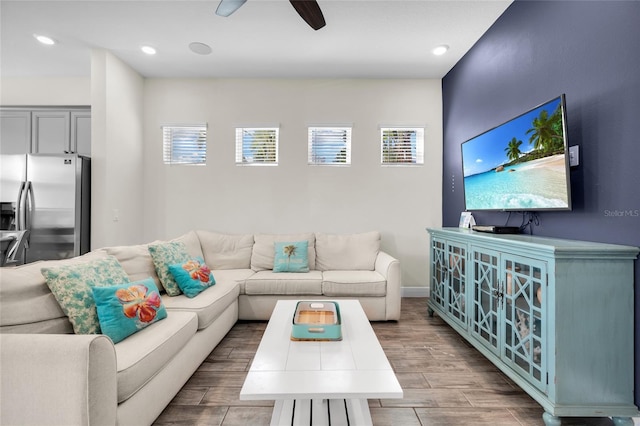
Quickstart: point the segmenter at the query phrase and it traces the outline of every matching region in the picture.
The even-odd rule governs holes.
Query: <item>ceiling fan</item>
[[[318,30],[326,25],[322,12],[316,0],[290,0],[290,2],[296,11],[309,26],[315,30]],[[248,0],[221,0],[215,13],[220,16],[228,17],[243,5]]]

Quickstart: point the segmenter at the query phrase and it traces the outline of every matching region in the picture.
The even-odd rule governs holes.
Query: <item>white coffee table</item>
[[[291,341],[291,327],[297,300],[280,300],[275,307],[240,393],[240,400],[276,400],[270,425],[312,424],[317,425],[372,425],[367,399],[374,398],[403,398],[403,391],[358,300],[338,300],[342,321],[343,341]]]

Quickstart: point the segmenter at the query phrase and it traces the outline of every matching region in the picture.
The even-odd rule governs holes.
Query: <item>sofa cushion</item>
[[[109,337],[116,343],[160,320],[166,318],[167,314],[158,290],[151,278],[145,280],[113,286],[101,287],[93,287],[92,291],[97,310],[101,332]]]
[[[242,234],[238,235],[228,234],[224,234],[208,231],[202,231],[196,231],[199,238],[205,262],[212,270],[241,269],[250,269],[251,257],[254,240],[253,234]]]
[[[274,259],[273,272],[309,272],[308,249],[308,240],[293,242],[275,242]]]
[[[386,280],[381,274],[375,271],[323,271],[323,281],[322,285],[323,295],[332,297],[335,296],[386,296]]]
[[[160,291],[164,290],[157,275],[154,263],[148,250],[149,244],[140,244],[142,245],[121,246],[107,247],[99,250],[105,251],[108,254],[113,256],[118,260],[129,277],[131,281],[138,281],[146,278],[151,277]],[[156,241],[152,244],[160,243],[160,241]]]
[[[273,270],[275,255],[275,242],[301,241],[304,240],[308,241],[308,251],[309,269],[313,270],[316,269],[315,262],[316,255],[315,244],[315,235],[312,233],[303,233],[299,234],[256,234],[254,237],[255,241],[251,257],[251,267],[254,271]]]
[[[215,278],[217,283],[229,281],[233,283],[237,283],[239,290],[239,294],[245,294],[245,282],[247,278],[255,274],[256,272],[250,269],[235,269],[231,270],[214,270]]]
[[[298,273],[294,274],[288,273],[281,273],[270,271],[260,271],[245,280],[245,294],[250,295],[322,295],[322,273],[319,271],[312,271],[305,273]]]
[[[209,268],[201,257],[191,258],[188,262],[169,265],[169,271],[175,280],[183,294],[190,298],[194,297],[206,289],[216,283],[214,276]]]
[[[155,245],[163,243],[164,241],[157,240],[147,244],[108,247],[95,250],[95,252],[103,251],[110,255],[114,256],[119,261],[129,277],[131,281],[138,281],[149,277],[153,278],[156,285],[161,292],[165,290],[156,272],[156,268],[148,249],[149,245]],[[178,241],[184,243],[189,254],[193,257],[202,256],[202,252],[198,236],[195,231],[191,231],[171,241]]]
[[[169,241],[176,242],[180,242],[184,243],[187,248],[188,253],[193,257],[203,257],[203,255],[199,238],[196,232],[192,230],[182,235]]]
[[[67,317],[47,285],[44,277],[41,272],[41,268],[46,266],[50,267],[83,263],[107,257],[105,252],[91,252],[81,256],[70,259],[59,260],[39,261],[16,267],[4,267],[0,273],[0,324],[3,333],[9,330],[13,333],[72,333],[72,327]]]
[[[73,334],[73,329],[72,325],[69,321],[68,317],[64,316],[60,318],[50,319],[37,322],[13,325],[9,325],[0,327],[0,334]]]
[[[316,269],[323,271],[340,270],[363,270],[374,271],[376,258],[380,249],[380,233],[376,231],[354,234],[334,234],[316,233]]]
[[[191,259],[184,242],[174,241],[169,242],[163,242],[149,245],[148,250],[155,266],[156,272],[166,292],[170,296],[176,296],[182,293],[180,289],[169,269],[169,265],[185,262]]]
[[[176,354],[182,350],[187,343],[194,335],[197,329],[197,318],[193,313],[183,312],[172,312],[163,320],[155,323],[137,333],[130,336],[115,345],[117,364],[117,399],[119,403],[125,401],[134,394],[159,372]],[[162,388],[157,390],[162,393]]]
[[[198,329],[202,329],[207,327],[213,323],[229,306],[236,302],[239,294],[239,286],[235,281],[229,280],[221,280],[212,287],[208,288],[204,291],[193,298],[189,298],[183,295],[173,297],[163,296],[163,301],[168,311],[170,316],[175,312],[191,312],[197,314],[198,324]]]
[[[93,298],[91,287],[98,286],[110,286],[129,282],[128,276],[115,257],[108,256],[101,259],[96,259],[85,263],[71,264],[60,266],[50,266],[42,267],[41,271],[47,282],[48,286],[70,321],[76,334],[100,334],[100,328],[95,304]]]

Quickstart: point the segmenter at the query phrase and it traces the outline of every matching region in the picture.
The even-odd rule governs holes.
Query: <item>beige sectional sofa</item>
[[[344,235],[318,233],[233,235],[201,230],[190,232],[174,240],[184,243],[190,256],[202,257],[213,273],[216,284],[194,297],[161,295],[168,314],[166,318],[156,322],[115,344],[109,337],[99,334],[76,334],[41,273],[42,268],[85,263],[114,256],[132,282],[151,277],[163,289],[148,249],[149,244],[103,248],[73,259],[39,262],[13,268],[0,268],[0,424],[47,424],[136,425],[151,424],[215,347],[238,320],[267,320],[278,299],[359,299],[370,320],[398,320],[400,315],[400,269],[398,260],[380,250],[380,236],[378,232]],[[273,272],[275,242],[308,240],[309,272]]]

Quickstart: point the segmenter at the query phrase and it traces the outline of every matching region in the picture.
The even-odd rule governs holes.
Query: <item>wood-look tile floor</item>
[[[543,411],[539,405],[436,315],[432,319],[427,315],[426,298],[402,298],[401,320],[397,322],[372,322],[373,327],[404,391],[404,399],[384,399],[368,400],[374,425],[411,426],[415,425],[432,426],[475,425],[500,426],[544,425],[541,418]],[[185,425],[254,426],[269,425],[274,401],[239,401],[239,392],[267,323],[239,321],[203,363],[154,423],[158,425],[180,424]],[[614,425],[610,419],[574,419],[563,419],[563,425],[607,426]]]

